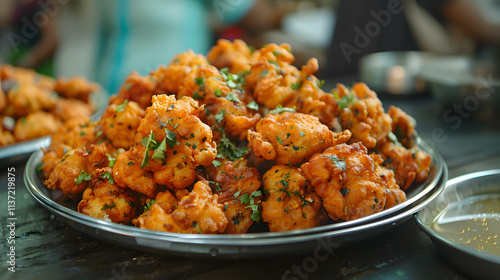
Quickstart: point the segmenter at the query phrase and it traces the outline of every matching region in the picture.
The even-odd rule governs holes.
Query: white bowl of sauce
[[[441,194],[415,216],[417,223],[431,238],[440,252],[458,269],[471,277],[481,279],[500,279],[500,169],[472,173],[449,180],[445,188]]]

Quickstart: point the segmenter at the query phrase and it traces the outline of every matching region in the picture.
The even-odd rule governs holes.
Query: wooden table
[[[96,240],[67,227],[64,223],[42,207],[28,194],[23,182],[24,162],[11,163],[4,161],[0,171],[0,190],[2,194],[0,203],[1,239],[2,246],[0,279],[193,279],[368,279],[467,279],[440,255],[431,241],[412,219],[384,234],[359,243],[335,249],[332,253],[312,262],[313,252],[295,256],[284,256],[277,258],[262,257],[257,259],[242,260],[192,259],[153,254],[123,248]],[[489,122],[479,122],[464,118],[461,128],[455,129],[443,119],[443,108],[433,102],[430,96],[406,98],[382,97],[384,104],[395,104],[402,108],[419,121],[418,130],[422,138],[432,142],[448,164],[451,178],[466,173],[488,169],[500,168],[500,130],[494,119]],[[7,200],[8,177],[15,178],[15,256],[15,273],[8,271],[9,249],[9,216]],[[446,140],[435,137],[436,129],[443,129]],[[12,166],[16,170],[9,176],[8,171]]]

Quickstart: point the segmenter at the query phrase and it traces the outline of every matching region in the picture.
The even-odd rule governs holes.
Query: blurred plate
[[[41,151],[33,153],[26,166],[24,176],[25,184],[30,194],[44,207],[61,218],[70,226],[79,231],[104,241],[138,250],[173,254],[188,257],[248,258],[253,257],[301,253],[310,251],[319,245],[318,238],[336,247],[373,236],[388,230],[411,218],[413,214],[421,209],[440,193],[447,179],[447,169],[441,157],[428,147],[420,146],[433,156],[433,163],[431,172],[428,180],[422,184],[411,189],[406,202],[392,208],[364,218],[347,222],[340,222],[307,229],[276,233],[270,232],[223,235],[182,234],[153,231],[104,221],[78,213],[75,209],[75,205],[64,199],[62,192],[49,190],[43,184],[36,172],[36,166],[40,162],[42,155]]]
[[[0,147],[0,165],[13,164],[27,159],[32,152],[36,151],[41,149],[50,146],[51,136],[45,136],[38,138],[34,139],[20,142]],[[90,101],[96,109],[94,113],[91,118],[94,119],[98,119],[105,110],[108,104],[108,93],[102,89],[96,92],[95,92],[90,95]]]
[[[499,233],[498,228],[500,224],[500,170],[489,170],[461,176],[448,181],[444,190],[437,198],[415,216],[417,223],[431,238],[442,254],[459,270],[476,279],[497,279],[500,274],[500,244],[497,240]],[[496,251],[496,255],[487,251],[492,252]]]
[[[434,99],[439,102],[445,105],[469,103],[473,105],[465,104],[471,106],[480,102],[491,105],[500,104],[500,78],[498,66],[491,61],[477,61],[469,57],[461,56],[437,56],[432,60],[427,62],[422,69],[421,76],[426,82]]]
[[[424,65],[433,59],[434,55],[428,53],[416,51],[388,51],[369,54],[360,58],[360,78],[372,89],[378,93],[385,93],[397,95],[412,95],[425,93],[427,89],[425,81],[420,78],[420,74]]]

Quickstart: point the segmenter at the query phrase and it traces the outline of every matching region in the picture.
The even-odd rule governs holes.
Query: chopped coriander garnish
[[[232,161],[234,161],[238,159],[243,157],[248,151],[248,149],[246,146],[238,147],[233,143],[226,137],[225,132],[222,128],[218,128],[220,132],[221,130],[222,136],[220,143],[217,147],[217,157],[220,158],[226,158]]]
[[[98,137],[102,135],[103,133],[103,131],[101,130],[97,132],[96,135]]]
[[[193,92],[192,98],[196,100],[200,100],[204,99],[204,97],[198,94],[200,93],[196,90]]]
[[[273,53],[276,57],[277,56],[281,55],[281,52],[277,50],[273,51]]]
[[[318,87],[319,88],[320,88],[324,85],[325,81],[323,80],[318,80],[320,79],[316,80],[316,84]]]
[[[145,210],[143,211],[147,211],[150,210],[151,206],[155,203],[155,201],[153,198],[151,201],[145,204],[143,209]]]
[[[226,94],[228,95],[224,97],[226,100],[238,103],[242,103],[241,102],[235,95],[230,92],[231,93]]]
[[[300,88],[301,86],[302,88],[302,82],[298,82],[300,83],[293,83],[291,84],[291,88],[292,90],[296,90]]]
[[[253,110],[259,110],[259,104],[258,106],[257,102],[253,101],[251,102],[245,106]]]
[[[222,95],[222,93],[220,89],[219,88],[215,90],[214,93],[216,97],[221,97]]]
[[[306,136],[305,135],[305,133],[301,131],[299,131],[299,133],[300,137]]]
[[[77,185],[85,181],[87,181],[91,180],[91,178],[90,174],[88,174],[83,170],[81,170],[81,171],[77,178],[74,179],[75,184]]]
[[[217,160],[213,160],[212,164],[217,168],[218,167],[222,164],[221,162]]]
[[[114,165],[116,161],[116,158],[113,158],[110,154],[106,154],[107,158],[109,162],[108,166],[112,168]]]
[[[125,100],[121,105],[117,106],[117,109],[116,107],[115,112],[120,112],[124,110],[128,102],[128,100]]]
[[[343,196],[345,196],[351,191],[343,187],[340,191]]]
[[[165,162],[166,144],[167,137],[164,138],[164,139],[155,150],[155,151],[151,157],[153,159],[158,161]]]
[[[346,164],[345,159],[340,159],[335,155],[331,156],[328,157],[333,161],[335,165],[343,171],[347,170],[346,169]]]
[[[344,109],[349,107],[349,105],[353,105],[356,104],[355,97],[355,95],[353,94],[347,94],[349,95],[345,95],[342,99],[339,100],[339,105],[340,109]]]
[[[282,107],[282,105],[278,105],[275,109],[271,110],[271,114],[280,114],[284,112],[294,112],[296,111],[296,107],[295,106],[291,108],[286,107]]]
[[[269,71],[267,69],[263,70],[260,74],[260,77],[263,77],[267,75]]]
[[[195,79],[195,83],[200,87],[204,87],[204,77],[196,77]]]
[[[168,146],[172,149],[177,145],[179,144],[176,139],[176,135],[178,134],[170,131],[171,130],[165,129],[165,132],[166,136],[164,141],[165,141]]]
[[[111,205],[106,204],[100,209],[102,210],[111,209],[115,207],[116,206],[114,202],[110,204]]]
[[[221,123],[221,122],[223,119],[225,115],[226,111],[224,110],[220,110],[214,117],[214,118],[217,123]]]
[[[282,139],[278,136],[275,136],[279,144],[280,143],[281,144],[282,143]]]

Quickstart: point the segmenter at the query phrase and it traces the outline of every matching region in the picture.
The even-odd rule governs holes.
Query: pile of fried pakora
[[[81,77],[76,77],[69,79],[60,78],[56,79],[38,74],[34,70],[14,67],[9,65],[0,65],[0,118],[2,122],[0,129],[0,146],[3,146],[48,135],[54,133],[62,123],[72,118],[89,118],[94,111],[89,99],[90,94],[98,90],[98,86]]]
[[[382,211],[406,201],[405,191],[414,183],[422,182],[427,178],[432,158],[415,145],[416,136],[414,120],[397,107],[391,107],[386,114],[376,93],[360,82],[348,88],[340,84],[330,92],[321,90],[322,82],[314,76],[318,69],[318,61],[312,57],[300,70],[291,64],[295,60],[289,45],[270,44],[254,51],[242,41],[220,40],[205,56],[189,51],[177,55],[168,66],[161,66],[144,77],[134,72],[129,76],[117,94],[111,97],[110,104],[98,122],[91,122],[83,118],[66,121],[53,137],[51,146],[45,150],[39,170],[47,188],[61,191],[77,202],[79,213],[122,224],[131,224],[144,229],[180,233],[229,234],[246,233],[255,224],[267,226],[272,232],[309,228],[337,221],[350,221]]]

